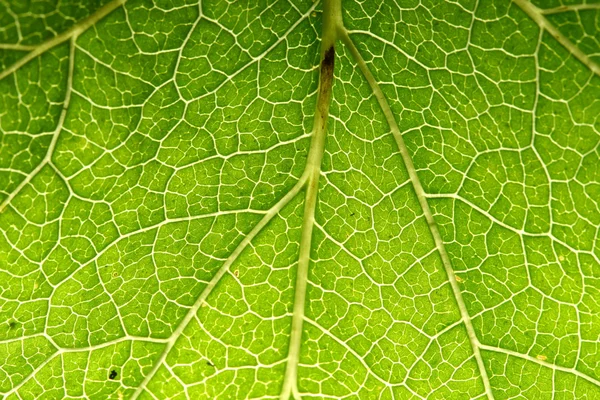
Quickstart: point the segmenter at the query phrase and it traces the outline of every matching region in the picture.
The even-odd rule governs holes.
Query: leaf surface
[[[7,399],[549,399],[600,399],[600,13],[598,4],[536,0],[424,1],[262,1],[122,0],[86,2],[41,0],[25,5],[0,0],[0,394]]]

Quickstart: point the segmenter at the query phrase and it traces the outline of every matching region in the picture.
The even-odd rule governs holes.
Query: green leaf
[[[338,0],[204,0],[64,0],[0,1],[0,395],[6,399],[575,399],[600,399],[600,5],[559,0],[362,1]]]

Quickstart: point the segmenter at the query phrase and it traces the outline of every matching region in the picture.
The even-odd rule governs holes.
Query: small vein
[[[64,354],[72,353],[87,352],[90,354],[94,351],[102,349],[128,341],[135,342],[133,341],[152,343],[164,343],[164,341],[159,339],[151,339],[142,337],[126,335],[126,336],[100,344],[77,348],[59,348],[50,337],[45,334],[41,334],[31,337],[43,337],[47,339],[55,349],[56,351],[53,353],[45,360],[36,367],[16,385],[8,391],[1,394],[6,398],[15,393],[41,370],[58,357]]]
[[[564,5],[552,8],[546,9],[542,9],[540,10],[542,14],[547,15],[556,14],[560,13],[573,11],[596,10],[600,10],[600,3],[596,3],[594,4],[580,4]]]
[[[50,161],[60,133],[64,124],[71,97],[73,84],[74,60],[74,53],[76,36],[71,38],[70,49],[69,62],[66,92],[59,120],[55,129],[52,135],[52,139],[44,157],[41,161],[21,182],[8,196],[0,205],[0,215],[14,198],[41,170]]]
[[[17,62],[4,71],[0,72],[0,80],[13,73],[25,64],[46,51],[70,39],[70,47],[69,62],[66,93],[63,105],[57,126],[52,134],[51,142],[43,159],[8,196],[0,205],[0,214],[14,198],[41,170],[49,161],[50,161],[60,133],[63,127],[73,90],[74,56],[75,46],[75,42],[79,34],[83,32],[112,11],[123,4],[126,0],[115,0],[102,7],[95,13],[80,22],[62,34],[55,37],[43,43]]]
[[[31,51],[36,49],[36,46],[19,44],[13,43],[0,43],[0,50],[8,50],[27,51]]]
[[[340,33],[340,38],[347,47],[371,88],[383,112],[398,146],[399,151],[404,162],[414,189],[428,224],[431,233],[439,253],[461,315],[462,320],[465,326],[474,356],[477,362],[488,400],[494,399],[489,379],[479,350],[477,338],[457,281],[448,255],[428,203],[427,198],[407,148],[403,140],[402,135],[386,99],[377,82],[347,32],[344,28]]]
[[[599,387],[600,387],[600,381],[589,376],[583,373],[576,369],[564,367],[554,364],[543,361],[535,357],[520,353],[510,350],[482,344],[478,344],[480,348],[487,351],[504,354],[532,362],[542,366],[548,368],[558,371],[564,372],[572,374],[589,382]]]
[[[11,74],[36,57],[42,54],[52,48],[64,42],[76,37],[80,34],[85,31],[114,10],[124,4],[126,0],[113,0],[97,10],[95,13],[82,20],[64,32],[44,42],[35,48],[29,53],[6,69],[0,73],[0,80]]]
[[[195,316],[198,310],[202,305],[221,279],[229,270],[231,266],[257,234],[261,232],[264,227],[303,189],[307,181],[308,175],[304,174],[292,189],[277,203],[268,211],[254,228],[244,238],[223,264],[194,303],[167,342],[165,348],[158,359],[154,364],[152,369],[137,388],[130,400],[134,400],[139,397],[165,360],[170,351],[174,346],[177,340],[189,323]]]
[[[336,336],[326,328],[322,326],[315,321],[307,317],[303,317],[305,321],[319,330],[325,335],[332,339],[341,346],[347,351],[355,357],[360,363],[368,372],[372,376],[377,380],[386,386],[391,386],[391,384],[375,373],[363,358],[345,342]]]
[[[542,10],[527,0],[513,0],[533,21],[537,23],[540,28],[546,31],[550,34],[568,51],[591,71],[596,75],[600,76],[600,66],[589,58],[583,51],[569,40],[566,36],[562,34],[558,28],[548,21],[548,19],[543,15],[551,14],[551,12],[545,11]]]

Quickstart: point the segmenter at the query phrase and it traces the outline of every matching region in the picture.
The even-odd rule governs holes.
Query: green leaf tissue
[[[7,400],[204,400],[278,399],[283,400],[549,400],[600,399],[600,2],[589,0],[0,0],[0,399]]]

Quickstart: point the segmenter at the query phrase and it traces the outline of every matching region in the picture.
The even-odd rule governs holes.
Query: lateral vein
[[[28,62],[52,48],[72,38],[77,36],[88,29],[100,20],[117,8],[124,4],[126,0],[114,0],[99,8],[96,12],[74,25],[70,28],[62,33],[44,42],[37,46],[29,53],[17,61],[5,70],[0,73],[0,80],[11,74]]]
[[[540,28],[547,31],[549,33],[568,51],[592,72],[600,77],[600,66],[589,58],[584,52],[567,38],[558,28],[548,21],[548,20],[544,15],[552,14],[552,10],[545,12],[533,4],[528,0],[513,0],[533,21],[537,23]]]
[[[194,317],[199,309],[224,275],[228,272],[231,266],[237,259],[245,248],[264,227],[305,187],[308,179],[307,175],[303,174],[299,180],[291,190],[268,211],[258,223],[244,238],[230,255],[205,288],[179,324],[166,343],[166,345],[158,360],[154,364],[152,370],[149,372],[133,394],[131,400],[137,399],[163,363],[183,331]]]
[[[99,20],[124,3],[127,0],[115,0],[102,7],[95,13],[80,22],[61,34],[43,43],[14,64],[4,71],[0,72],[0,80],[13,73],[20,67],[51,48],[70,39],[69,65],[65,97],[58,123],[52,135],[51,141],[44,157],[39,163],[0,204],[0,213],[2,213],[7,206],[14,198],[39,172],[45,165],[49,163],[65,120],[73,88],[74,60],[75,42],[78,36]]]
[[[347,46],[359,68],[368,82],[384,114],[396,142],[412,183],[419,202],[440,256],[455,298],[459,308],[462,320],[466,328],[471,347],[481,375],[487,398],[491,400],[494,399],[491,387],[479,348],[479,342],[477,338],[458,284],[448,255],[428,203],[427,198],[407,148],[403,140],[402,135],[387,101],[381,89],[346,30],[341,30],[339,39]]]
[[[600,381],[591,377],[586,374],[581,372],[574,368],[562,367],[562,366],[547,362],[544,361],[532,356],[514,351],[502,348],[486,345],[481,344],[480,348],[487,351],[503,354],[529,361],[550,369],[563,372],[572,374],[593,384],[600,387]]]
[[[578,4],[564,5],[553,8],[543,9],[540,10],[542,14],[547,15],[560,13],[567,12],[573,12],[591,10],[596,10],[600,9],[600,3],[595,3],[589,4]]]
[[[66,89],[63,105],[56,128],[52,134],[52,138],[44,157],[39,163],[19,184],[0,204],[0,215],[14,198],[41,170],[50,161],[65,120],[71,97],[73,85],[74,62],[75,36],[71,38],[69,56],[69,62]]]

